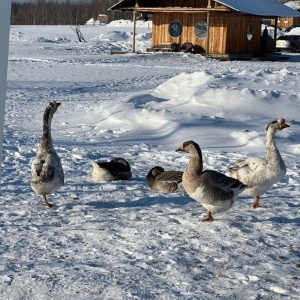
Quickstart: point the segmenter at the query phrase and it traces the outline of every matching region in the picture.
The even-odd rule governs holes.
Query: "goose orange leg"
[[[50,208],[53,207],[53,204],[51,204],[47,201],[46,196],[47,195],[42,195],[42,196],[44,200],[44,201],[43,205]]]
[[[254,209],[256,208],[263,207],[259,205],[259,196],[256,196],[256,197],[253,203],[253,207]]]
[[[212,222],[214,220],[210,211],[208,213],[208,217],[202,220],[202,222]]]

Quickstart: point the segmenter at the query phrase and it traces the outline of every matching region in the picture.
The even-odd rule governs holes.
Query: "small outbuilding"
[[[97,19],[92,18],[88,20],[85,24],[86,25],[94,26],[99,25],[106,25],[108,22],[108,16],[104,14],[99,14],[97,17]]]
[[[99,25],[103,24],[107,24],[108,22],[108,16],[105,14],[99,14],[97,18],[97,21],[101,24]]]
[[[123,0],[108,9],[110,10],[132,11],[135,26],[136,13],[152,15],[152,49],[166,45],[172,45],[171,49],[179,49],[187,43],[192,44],[194,52],[210,55],[251,54],[256,54],[261,52],[261,38],[262,18],[265,17],[275,19],[277,24],[278,17],[300,17],[299,12],[284,5],[276,0],[165,0]],[[135,42],[133,42],[133,51],[135,51]]]

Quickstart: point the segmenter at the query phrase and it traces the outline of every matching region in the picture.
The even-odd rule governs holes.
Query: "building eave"
[[[180,7],[123,7],[121,10],[119,7],[119,10],[126,11],[134,11],[142,13],[147,13],[166,12],[171,13],[175,12],[190,13],[197,13],[218,12],[231,12],[232,10],[225,8],[200,8]]]

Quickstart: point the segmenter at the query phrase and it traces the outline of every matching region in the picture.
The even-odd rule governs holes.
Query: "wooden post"
[[[207,29],[206,46],[206,56],[210,55],[209,54],[210,38],[210,32],[209,34],[210,30],[209,31],[210,27],[210,12],[207,12]],[[210,9],[211,7],[211,0],[208,0],[208,3],[207,8]]]
[[[132,52],[135,53],[136,36],[136,9],[133,12],[133,43]],[[136,0],[135,7],[136,8],[138,8],[139,6],[139,0]]]
[[[208,12],[207,15],[207,30],[206,45],[206,56],[210,55],[209,54],[210,38],[210,12]]]
[[[11,0],[1,1],[0,20],[0,25],[1,31],[0,35],[1,39],[0,48],[0,167],[1,165],[2,153],[3,139],[4,123],[5,101],[6,96],[7,74],[8,52],[9,40],[10,26],[11,4]]]

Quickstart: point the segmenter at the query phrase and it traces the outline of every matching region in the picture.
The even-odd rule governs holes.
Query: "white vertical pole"
[[[5,105],[6,92],[7,76],[7,67],[8,57],[9,35],[10,24],[11,4],[11,0],[5,0],[1,2],[0,17],[0,42],[1,40],[0,47],[0,171],[1,169],[2,152],[3,142],[4,119]]]

